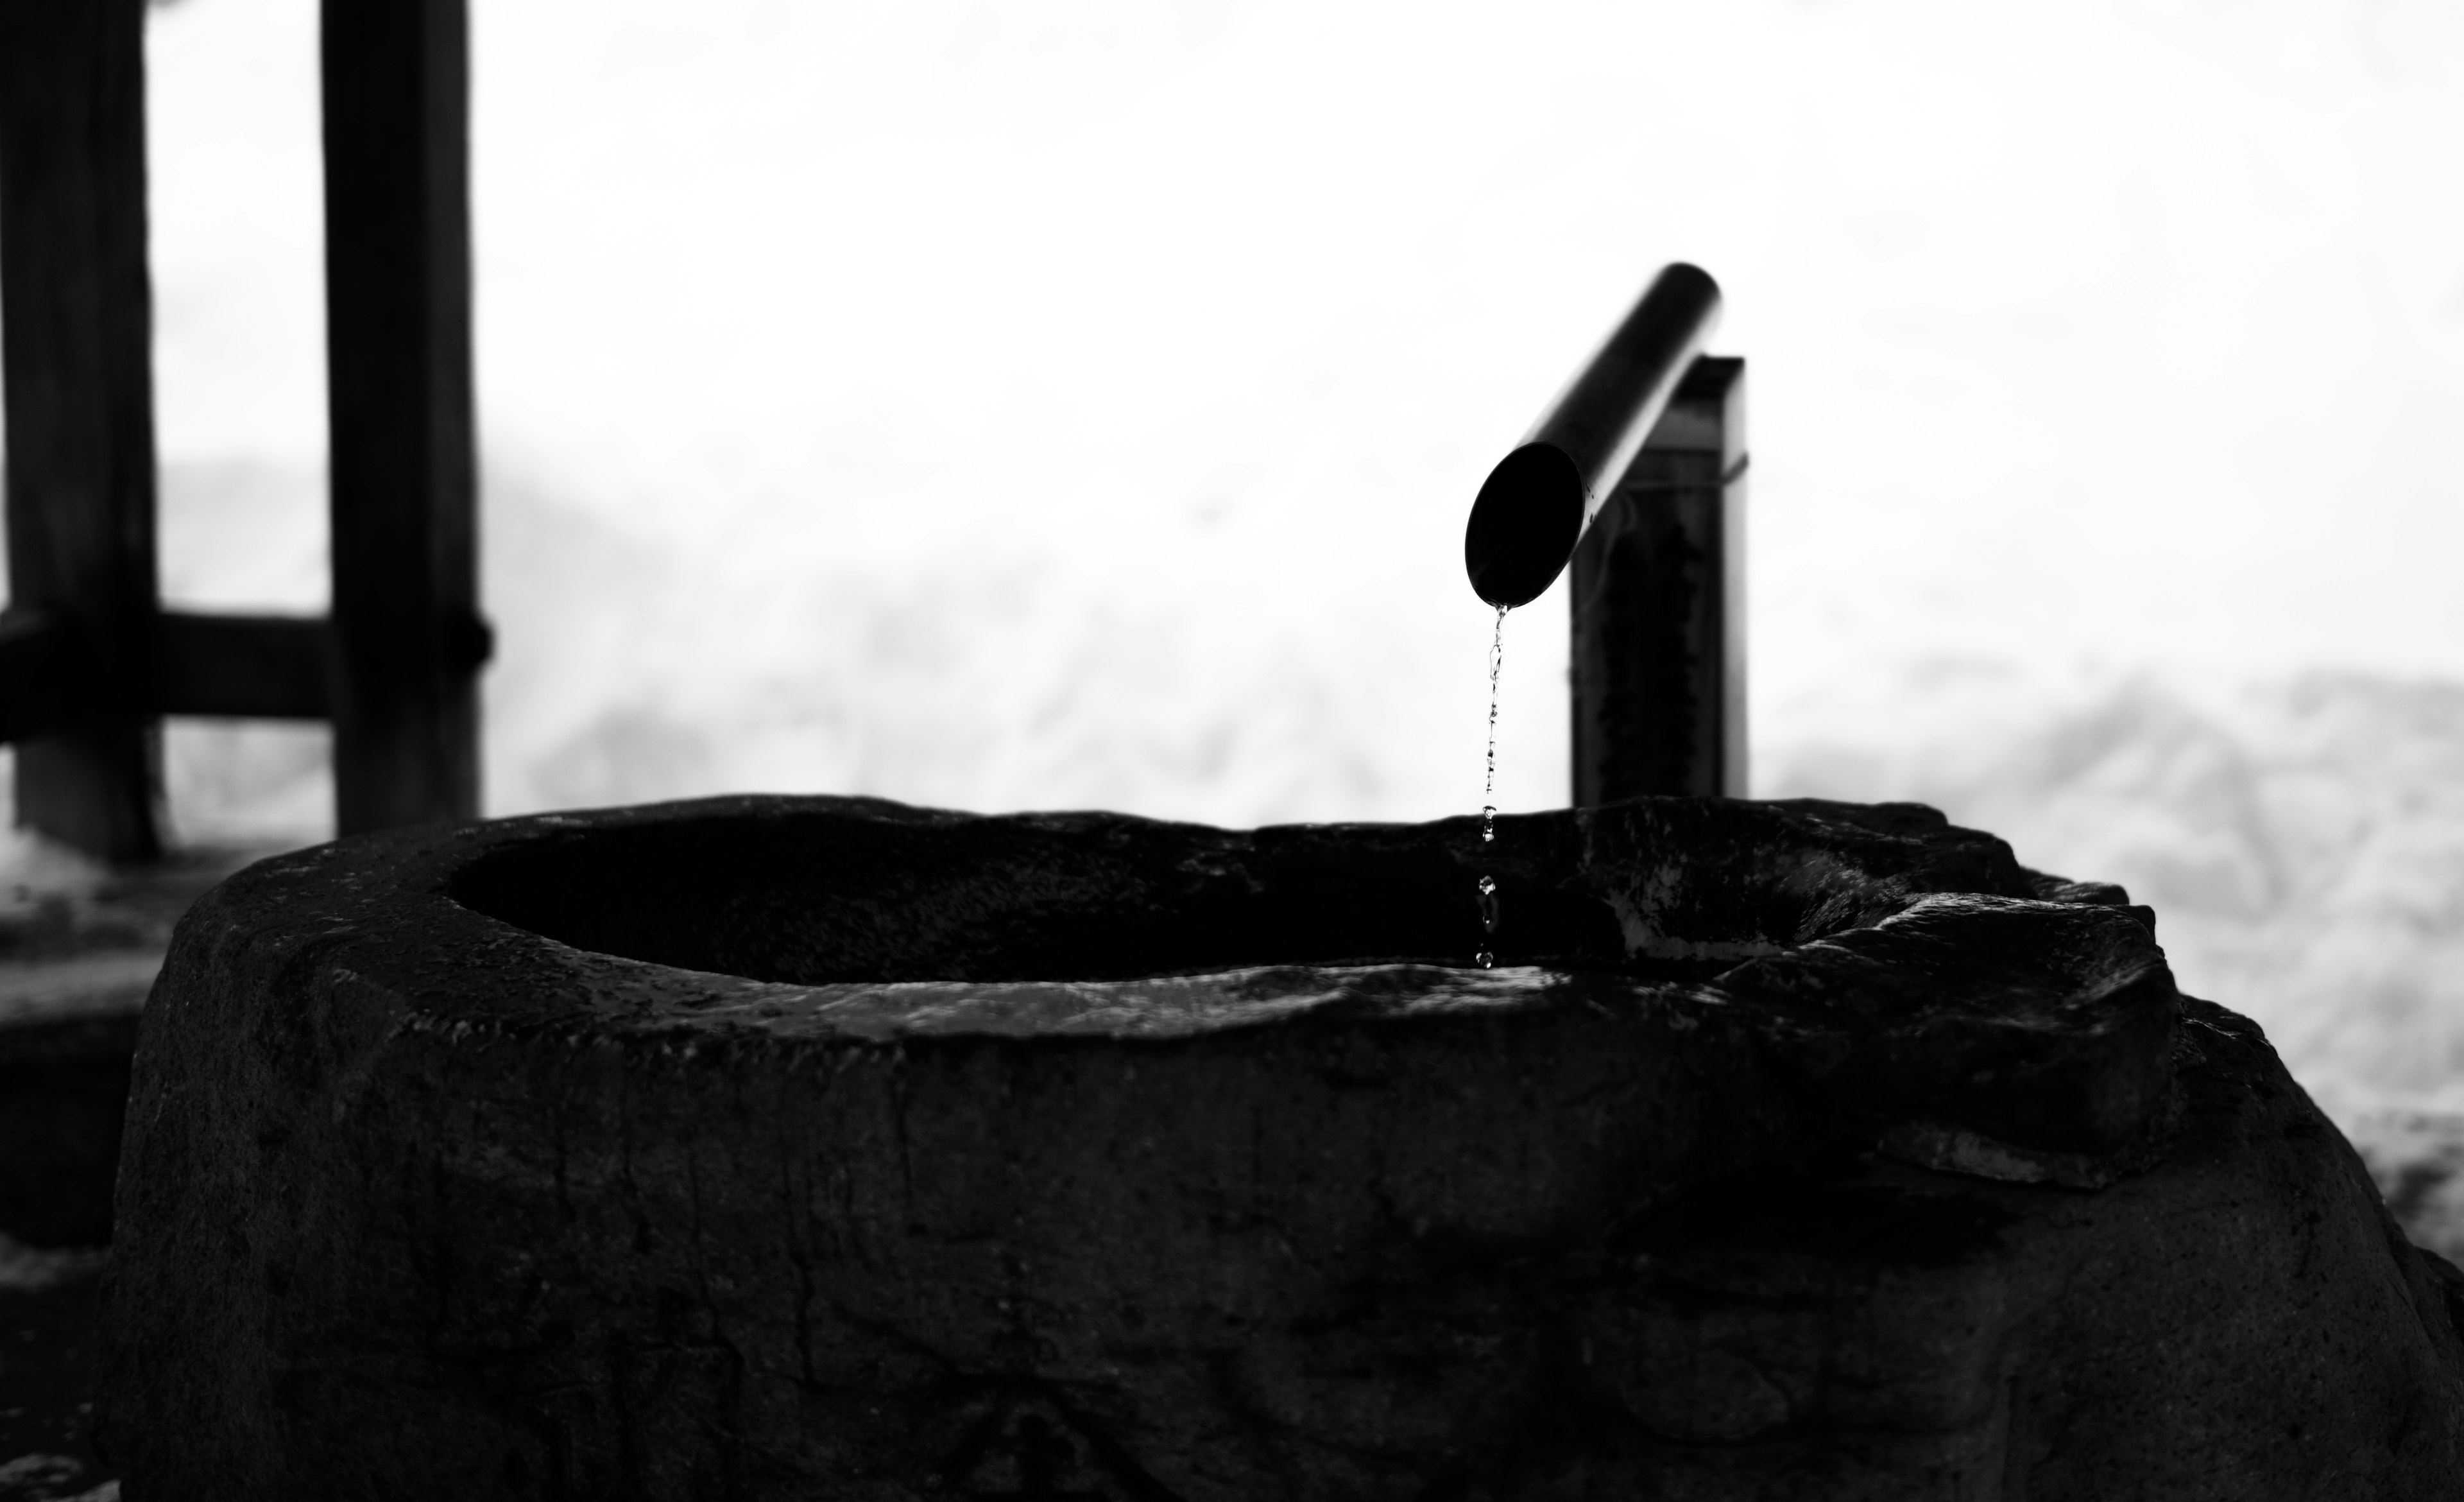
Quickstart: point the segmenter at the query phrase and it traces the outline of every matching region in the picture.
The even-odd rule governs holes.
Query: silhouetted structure
[[[1571,565],[1573,803],[1582,807],[1640,795],[1745,795],[1748,786],[1744,633],[1744,361],[1699,354],[1721,314],[1722,291],[1701,268],[1677,262],[1663,269],[1524,439],[1486,477],[1465,524],[1465,572],[1480,598],[1503,608],[1530,603]]]
[[[5,321],[10,604],[0,622],[0,736],[17,742],[16,817],[44,833],[118,862],[159,853],[156,721],[165,714],[331,720],[341,832],[477,814],[476,675],[492,646],[477,607],[467,170],[467,42],[464,0],[328,0],[322,18],[333,610],[327,619],[165,612],[157,601],[143,120],[143,0],[0,0],[0,321]]]

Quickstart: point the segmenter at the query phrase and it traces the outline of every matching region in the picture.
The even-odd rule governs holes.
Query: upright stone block
[[[102,1425],[135,1497],[551,1496],[1314,1498],[2451,1497],[2464,1469],[2464,1276],[2402,1241],[2353,1157],[2243,1019],[2178,995],[2144,908],[2021,869],[2002,843],[1913,807],[1668,798],[1501,820],[1491,848],[1471,820],[1228,831],[1099,814],[968,817],[862,800],[745,798],[373,835],[265,862],[223,885],[184,920],[140,1042],[106,1307]],[[1479,872],[1502,882],[1501,969],[1472,968]]]

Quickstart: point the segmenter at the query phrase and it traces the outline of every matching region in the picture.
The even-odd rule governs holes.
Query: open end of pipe
[[[1520,607],[1538,597],[1565,567],[1580,537],[1585,517],[1585,490],[1573,460],[1553,445],[1533,442],[1510,452],[1490,474],[1475,500],[1467,523],[1464,545],[1466,570],[1476,593],[1493,607]]]

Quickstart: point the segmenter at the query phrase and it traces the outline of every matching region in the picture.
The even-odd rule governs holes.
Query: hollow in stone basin
[[[1345,1497],[1949,1494],[2106,1495],[2116,1475],[2197,1477],[2179,1495],[2272,1496],[2273,1475],[2366,1474],[2379,1495],[2438,1495],[2460,1445],[2453,1271],[2388,1238],[2357,1165],[2239,1018],[2178,997],[2144,908],[2020,869],[2005,845],[1914,807],[1662,799],[1504,820],[1485,850],[1472,821],[1227,831],[1102,814],[974,817],[841,799],[735,799],[368,836],[261,864],[219,888],[185,920],[143,1027],[105,1306],[103,1432],[136,1496]],[[1502,968],[1470,969],[1478,872],[1500,879]],[[2285,1341],[2321,1352],[2288,1376]]]

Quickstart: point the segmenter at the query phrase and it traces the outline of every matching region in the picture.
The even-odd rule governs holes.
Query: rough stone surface
[[[2243,1019],[2177,995],[2145,914],[2118,891],[2023,872],[2001,843],[1913,807],[1655,800],[1502,821],[1492,849],[1468,822],[1224,831],[1095,814],[972,818],[854,800],[737,799],[367,837],[262,863],[210,894],[183,922],[140,1038],[104,1306],[101,1431],[134,1502],[187,1497],[1350,1498],[2455,1497],[2464,1469],[2464,1276],[2403,1241],[2354,1157]],[[1502,969],[1470,970],[1480,872],[1503,887]]]

